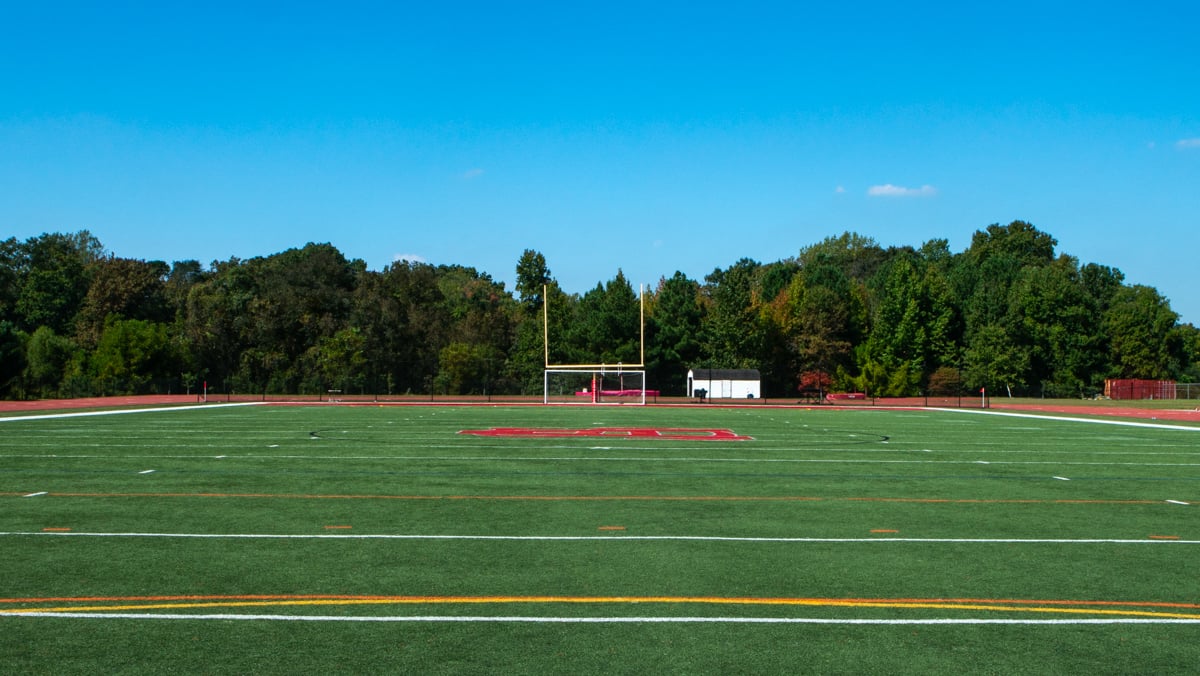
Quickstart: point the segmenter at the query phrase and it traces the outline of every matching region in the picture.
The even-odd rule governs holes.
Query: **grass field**
[[[968,412],[765,408],[631,407],[211,406],[95,416],[0,420],[0,671],[7,673],[391,673],[1194,673],[1200,661],[1200,426],[1074,421]],[[515,427],[514,437],[463,433]]]

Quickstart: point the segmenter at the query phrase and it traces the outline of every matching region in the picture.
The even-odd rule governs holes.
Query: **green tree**
[[[25,393],[36,398],[51,398],[59,396],[61,384],[68,369],[68,365],[76,358],[77,348],[70,339],[59,335],[50,326],[40,326],[27,339],[24,361],[25,367],[23,377]]]
[[[1168,301],[1151,287],[1136,285],[1118,290],[1103,318],[1103,327],[1110,340],[1112,377],[1121,378],[1170,379],[1180,373],[1186,360],[1184,340],[1184,333],[1177,329],[1178,315],[1170,309]]]
[[[189,289],[185,333],[194,346],[200,370],[247,391],[312,391],[320,389],[320,378],[305,355],[322,340],[345,328],[352,312],[354,291],[366,265],[360,261],[350,261],[329,244],[309,244],[301,249],[291,249],[269,257],[214,263],[212,272]],[[186,268],[177,271],[187,275]]]
[[[253,277],[254,291],[247,311],[257,320],[247,328],[248,343],[267,354],[277,354],[287,372],[282,386],[293,392],[308,375],[300,367],[300,359],[309,349],[346,326],[358,272],[366,267],[361,261],[349,261],[332,245],[311,243],[300,249],[292,249],[264,258],[252,259],[246,264]]]
[[[703,347],[701,334],[704,318],[704,309],[700,297],[700,285],[677,270],[671,278],[662,280],[648,303],[646,324],[647,384],[668,394],[685,394],[687,369],[700,362]]]
[[[26,366],[25,359],[26,348],[25,344],[26,338],[25,334],[19,331],[14,323],[0,318],[0,398],[11,397],[21,393],[20,378]]]
[[[873,392],[890,396],[908,396],[919,394],[927,383],[930,375],[940,366],[955,363],[955,340],[956,315],[949,297],[948,285],[936,266],[928,264],[914,254],[902,254],[894,257],[880,273],[884,280],[875,303],[874,321],[865,352],[869,356],[872,376],[864,385]]]
[[[436,381],[436,391],[449,394],[488,394],[492,392],[490,380],[496,364],[501,360],[501,355],[485,344],[471,344],[460,342],[452,342],[439,352],[439,369]]]
[[[1176,330],[1182,345],[1186,365],[1180,379],[1190,383],[1200,383],[1200,328],[1189,323],[1178,326]]]
[[[438,269],[429,264],[409,261],[396,261],[381,273],[364,274],[354,294],[351,324],[361,330],[367,364],[369,385],[387,393],[428,393],[436,375],[440,348],[448,342],[449,319],[444,312],[444,299],[438,280]]]
[[[244,355],[252,346],[249,337],[256,319],[250,311],[256,293],[253,276],[248,268],[236,257],[228,261],[214,262],[208,278],[193,285],[188,294],[184,313],[183,334],[195,355],[197,375],[217,391],[231,380],[241,364]]]
[[[758,359],[763,396],[792,396],[796,388],[796,375],[798,368],[792,344],[784,329],[787,323],[780,311],[780,307],[786,304],[787,293],[793,279],[803,273],[798,261],[792,259],[761,265],[756,272],[751,295],[752,307],[761,336],[758,346],[759,354]]]
[[[522,306],[528,314],[533,314],[540,310],[543,302],[543,290],[551,281],[551,274],[543,254],[531,249],[526,249],[522,254],[516,266],[516,289]]]
[[[331,336],[321,338],[316,346],[310,348],[305,359],[306,367],[303,372],[315,375],[318,381],[314,385],[316,389],[336,389],[348,393],[352,392],[363,393],[367,385],[367,361],[364,351],[366,340],[357,327],[348,327],[338,331]]]
[[[542,254],[533,250],[526,249],[517,263],[516,272],[517,276],[516,287],[520,300],[522,311],[513,329],[513,342],[503,366],[504,378],[514,391],[524,394],[539,393],[543,387],[543,372],[546,362],[546,320],[550,308],[545,306],[545,295],[552,296],[556,318],[561,317],[566,305],[564,295],[553,278]],[[556,328],[556,336],[563,335],[562,330],[566,323],[560,322]]]
[[[16,307],[19,298],[25,262],[21,244],[14,236],[0,242],[0,322],[7,321],[13,322],[16,330],[15,322],[17,318]]]
[[[776,304],[777,320],[794,356],[792,385],[795,389],[800,373],[820,373],[836,375],[834,386],[844,385],[853,364],[852,348],[862,340],[865,320],[865,289],[863,285],[848,278],[838,266],[818,263],[806,268],[792,279],[785,296]]]
[[[707,368],[761,368],[764,344],[766,336],[754,298],[757,274],[761,266],[754,260],[743,258],[725,270],[717,269],[707,276],[700,295],[704,303],[703,324],[704,358],[699,366]]]
[[[576,362],[613,365],[642,363],[640,339],[641,332],[639,300],[622,271],[618,270],[615,278],[585,294],[575,308],[574,319],[567,332]]]
[[[442,348],[457,343],[468,345],[479,369],[478,378],[470,381],[469,387],[473,393],[516,387],[506,381],[505,357],[512,348],[517,323],[528,316],[505,290],[503,283],[496,282],[488,275],[471,268],[455,266],[441,266],[439,270],[443,300],[449,321],[447,332],[439,344]],[[439,352],[439,365],[442,360]]]
[[[540,316],[532,317],[525,315],[518,322],[515,328],[513,344],[503,363],[503,373],[505,382],[509,383],[514,393],[527,394],[535,394],[541,391],[543,384],[543,370],[545,366],[543,324]]]
[[[47,326],[60,335],[70,335],[78,312],[88,291],[92,266],[103,254],[101,243],[86,230],[72,235],[57,233],[47,234],[27,240],[21,247],[19,269],[19,288],[15,311],[19,326],[27,332],[42,326]]]
[[[1004,387],[1007,394],[1036,383],[1051,382],[1053,368],[1048,366],[1045,357],[1052,350],[1048,347],[1034,349],[1034,341],[1041,340],[1048,346],[1049,334],[1033,327],[1037,316],[1048,317],[1045,305],[1032,288],[1029,280],[1061,276],[1062,270],[1045,273],[1033,272],[1051,265],[1055,259],[1056,239],[1024,221],[1014,221],[1006,225],[994,224],[974,233],[970,247],[955,260],[951,273],[952,287],[962,303],[964,354],[963,376],[970,387]],[[1060,373],[1068,389],[1078,385],[1068,370]],[[1065,337],[1057,335],[1053,338],[1061,347],[1067,344]],[[1026,321],[1031,312],[1034,318]]]
[[[1018,220],[1005,225],[995,224],[990,225],[984,230],[975,232],[966,256],[976,262],[991,258],[1001,258],[1009,260],[1017,267],[1049,265],[1054,259],[1057,240],[1049,234],[1040,231],[1030,223]]]
[[[1085,287],[1076,259],[1063,255],[1049,265],[1024,267],[1010,292],[1010,323],[1029,350],[1031,383],[1041,383],[1042,393],[1052,396],[1080,396],[1096,389],[1106,359],[1100,325],[1100,315],[1097,298]]]
[[[139,260],[106,256],[92,264],[91,281],[76,321],[76,335],[84,346],[94,346],[104,328],[106,319],[110,316],[159,322],[171,320],[172,314],[167,303],[164,283],[169,270],[166,264],[160,261],[147,262]]]
[[[975,333],[986,327],[1008,323],[1010,310],[1010,290],[1026,267],[1045,267],[1054,260],[1055,239],[1025,221],[1015,221],[1007,225],[994,224],[974,233],[970,247],[955,260],[951,275],[952,287],[956,296],[962,300],[965,336],[965,341],[969,346]]]
[[[106,393],[129,394],[144,392],[155,378],[167,378],[177,372],[171,352],[172,345],[167,325],[150,321],[117,319],[115,315],[110,315],[89,360],[91,375],[97,380],[102,391]]]
[[[888,253],[878,245],[874,239],[853,232],[845,232],[838,236],[827,238],[816,244],[801,249],[798,258],[801,268],[830,267],[836,268],[847,278],[861,281],[872,278],[888,259]]]
[[[1092,298],[1097,312],[1101,314],[1107,310],[1118,292],[1123,287],[1124,275],[1120,270],[1106,266],[1093,263],[1089,263],[1082,266],[1079,271],[1080,284],[1085,292]]]
[[[489,274],[479,272],[473,268],[457,266],[438,266],[439,283],[445,311],[451,323],[448,327],[449,334],[444,342],[458,340],[473,344],[484,344],[505,352],[511,343],[513,324],[516,318],[518,307],[501,283],[494,281]]]
[[[967,346],[964,358],[965,363],[963,376],[969,389],[985,388],[994,394],[1002,388],[1011,397],[1015,387],[1018,391],[1026,386],[1030,363],[1030,356],[1028,348],[1017,343],[1006,328],[999,324],[990,324],[977,331],[971,344]]]
[[[205,281],[208,277],[201,264],[195,260],[174,261],[163,285],[163,294],[168,307],[173,316],[178,316],[186,311],[187,300],[192,288],[201,282]]]
[[[548,364],[561,364],[578,363],[584,356],[575,341],[577,329],[575,325],[580,299],[577,295],[565,293],[555,281],[547,287],[546,306],[546,325],[543,331],[548,336],[549,346],[544,346],[548,351]]]

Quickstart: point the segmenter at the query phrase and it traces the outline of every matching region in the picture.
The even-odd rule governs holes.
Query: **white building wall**
[[[710,379],[696,378],[689,371],[689,380],[692,384],[690,395],[694,396],[695,390],[706,389],[708,398],[727,399],[761,398],[760,380],[752,380]]]

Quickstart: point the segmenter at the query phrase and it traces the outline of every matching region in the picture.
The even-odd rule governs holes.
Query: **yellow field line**
[[[427,596],[397,597],[334,598],[307,598],[264,600],[237,600],[46,607],[0,610],[0,615],[37,612],[82,614],[99,612],[264,607],[459,604],[688,604],[755,605],[852,608],[947,610],[968,610],[994,612],[1089,615],[1183,619],[1200,620],[1200,613],[1187,613],[1113,608],[1011,605],[984,602],[972,603],[938,601],[834,599],[698,597],[657,596],[639,597],[517,596],[465,596],[455,597]],[[1078,602],[1089,605],[1096,602]]]

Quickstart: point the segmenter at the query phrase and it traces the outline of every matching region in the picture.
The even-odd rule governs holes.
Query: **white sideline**
[[[204,409],[260,405],[264,402],[236,402],[164,407],[121,409],[98,411],[26,415],[0,417],[0,423],[28,420],[40,420],[111,415]]]
[[[1200,426],[1192,426],[1158,423],[1146,423],[1133,421],[1091,418],[1086,418],[1028,413],[1020,413],[1007,411],[985,410],[964,408],[960,409],[952,408],[932,408],[927,409],[937,411],[1001,416],[1034,419],[1100,424],[1135,427],[1200,432]]]

